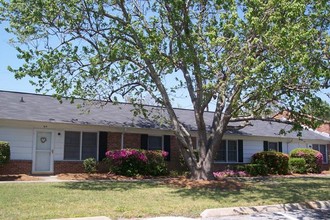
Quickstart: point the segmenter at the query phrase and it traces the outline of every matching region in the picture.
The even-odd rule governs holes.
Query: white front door
[[[36,173],[51,173],[53,170],[52,146],[52,132],[45,132],[37,131],[36,135],[36,139],[34,163],[33,167],[34,167],[33,171]]]

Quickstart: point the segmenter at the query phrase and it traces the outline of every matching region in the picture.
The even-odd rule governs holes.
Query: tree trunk
[[[191,172],[191,179],[198,180],[210,180],[214,179],[214,177],[212,173],[211,164],[210,162],[206,162],[206,161],[199,167],[192,167]]]
[[[183,143],[177,138],[178,143],[181,155],[182,155],[186,164],[189,169],[191,175],[191,179],[199,180],[203,179],[204,180],[210,180],[214,179],[214,177],[212,171],[213,159],[212,152],[207,151],[207,153],[206,157],[202,158],[201,159],[199,154],[196,158],[193,154],[195,153],[191,152],[193,150],[192,147],[185,146],[185,143]],[[194,158],[191,157],[194,156]]]

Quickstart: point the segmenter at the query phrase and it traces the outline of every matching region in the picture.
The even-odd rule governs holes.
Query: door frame
[[[34,129],[33,140],[33,146],[32,159],[33,157],[32,166],[32,173],[35,174],[53,174],[54,172],[54,143],[55,143],[54,139],[55,137],[54,132],[53,130],[45,129]],[[36,158],[37,138],[37,133],[39,133],[40,132],[47,132],[51,133],[51,140],[50,159],[50,170],[48,171],[36,171],[35,167],[36,165]]]

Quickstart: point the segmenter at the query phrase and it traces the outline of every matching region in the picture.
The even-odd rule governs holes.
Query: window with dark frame
[[[269,142],[268,145],[268,150],[271,151],[279,151],[278,146],[278,142]]]
[[[282,142],[274,142],[264,141],[263,146],[263,150],[266,151],[272,151],[283,152],[282,146]]]
[[[79,160],[80,158],[80,132],[75,132],[67,131],[65,132],[64,151],[64,160]]]
[[[83,160],[91,157],[97,159],[97,132],[83,132],[69,131],[65,131],[64,150],[64,160]]]
[[[141,141],[140,145],[141,149],[148,150],[162,150],[167,152],[168,154],[165,158],[165,160],[170,161],[171,159],[171,136],[169,135],[158,136],[145,134],[141,134]]]
[[[163,150],[163,136],[148,136],[148,150]]]

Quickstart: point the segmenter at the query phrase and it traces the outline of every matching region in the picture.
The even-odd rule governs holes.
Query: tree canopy
[[[302,113],[305,103],[312,103],[320,89],[329,87],[330,71],[330,39],[329,35],[330,5],[329,0],[299,0],[295,1],[279,0],[165,0],[150,1],[138,0],[18,0],[8,2],[1,0],[2,19],[10,22],[9,32],[14,34],[19,58],[25,63],[17,69],[10,69],[18,79],[28,75],[37,78],[35,85],[39,91],[43,91],[50,86],[58,97],[85,97],[111,101],[116,101],[116,97],[129,95],[132,102],[136,101],[135,97],[148,93],[156,102],[167,110],[175,134],[180,144],[183,155],[195,178],[209,178],[212,166],[212,159],[230,121],[245,121],[266,117],[270,112],[286,110],[297,116],[296,122],[303,118]],[[193,152],[191,133],[175,114],[171,97],[179,90],[187,93],[194,109],[199,149],[197,158]],[[215,103],[214,119],[212,125],[206,125],[203,115],[211,101]],[[303,120],[311,125],[312,121]]]

